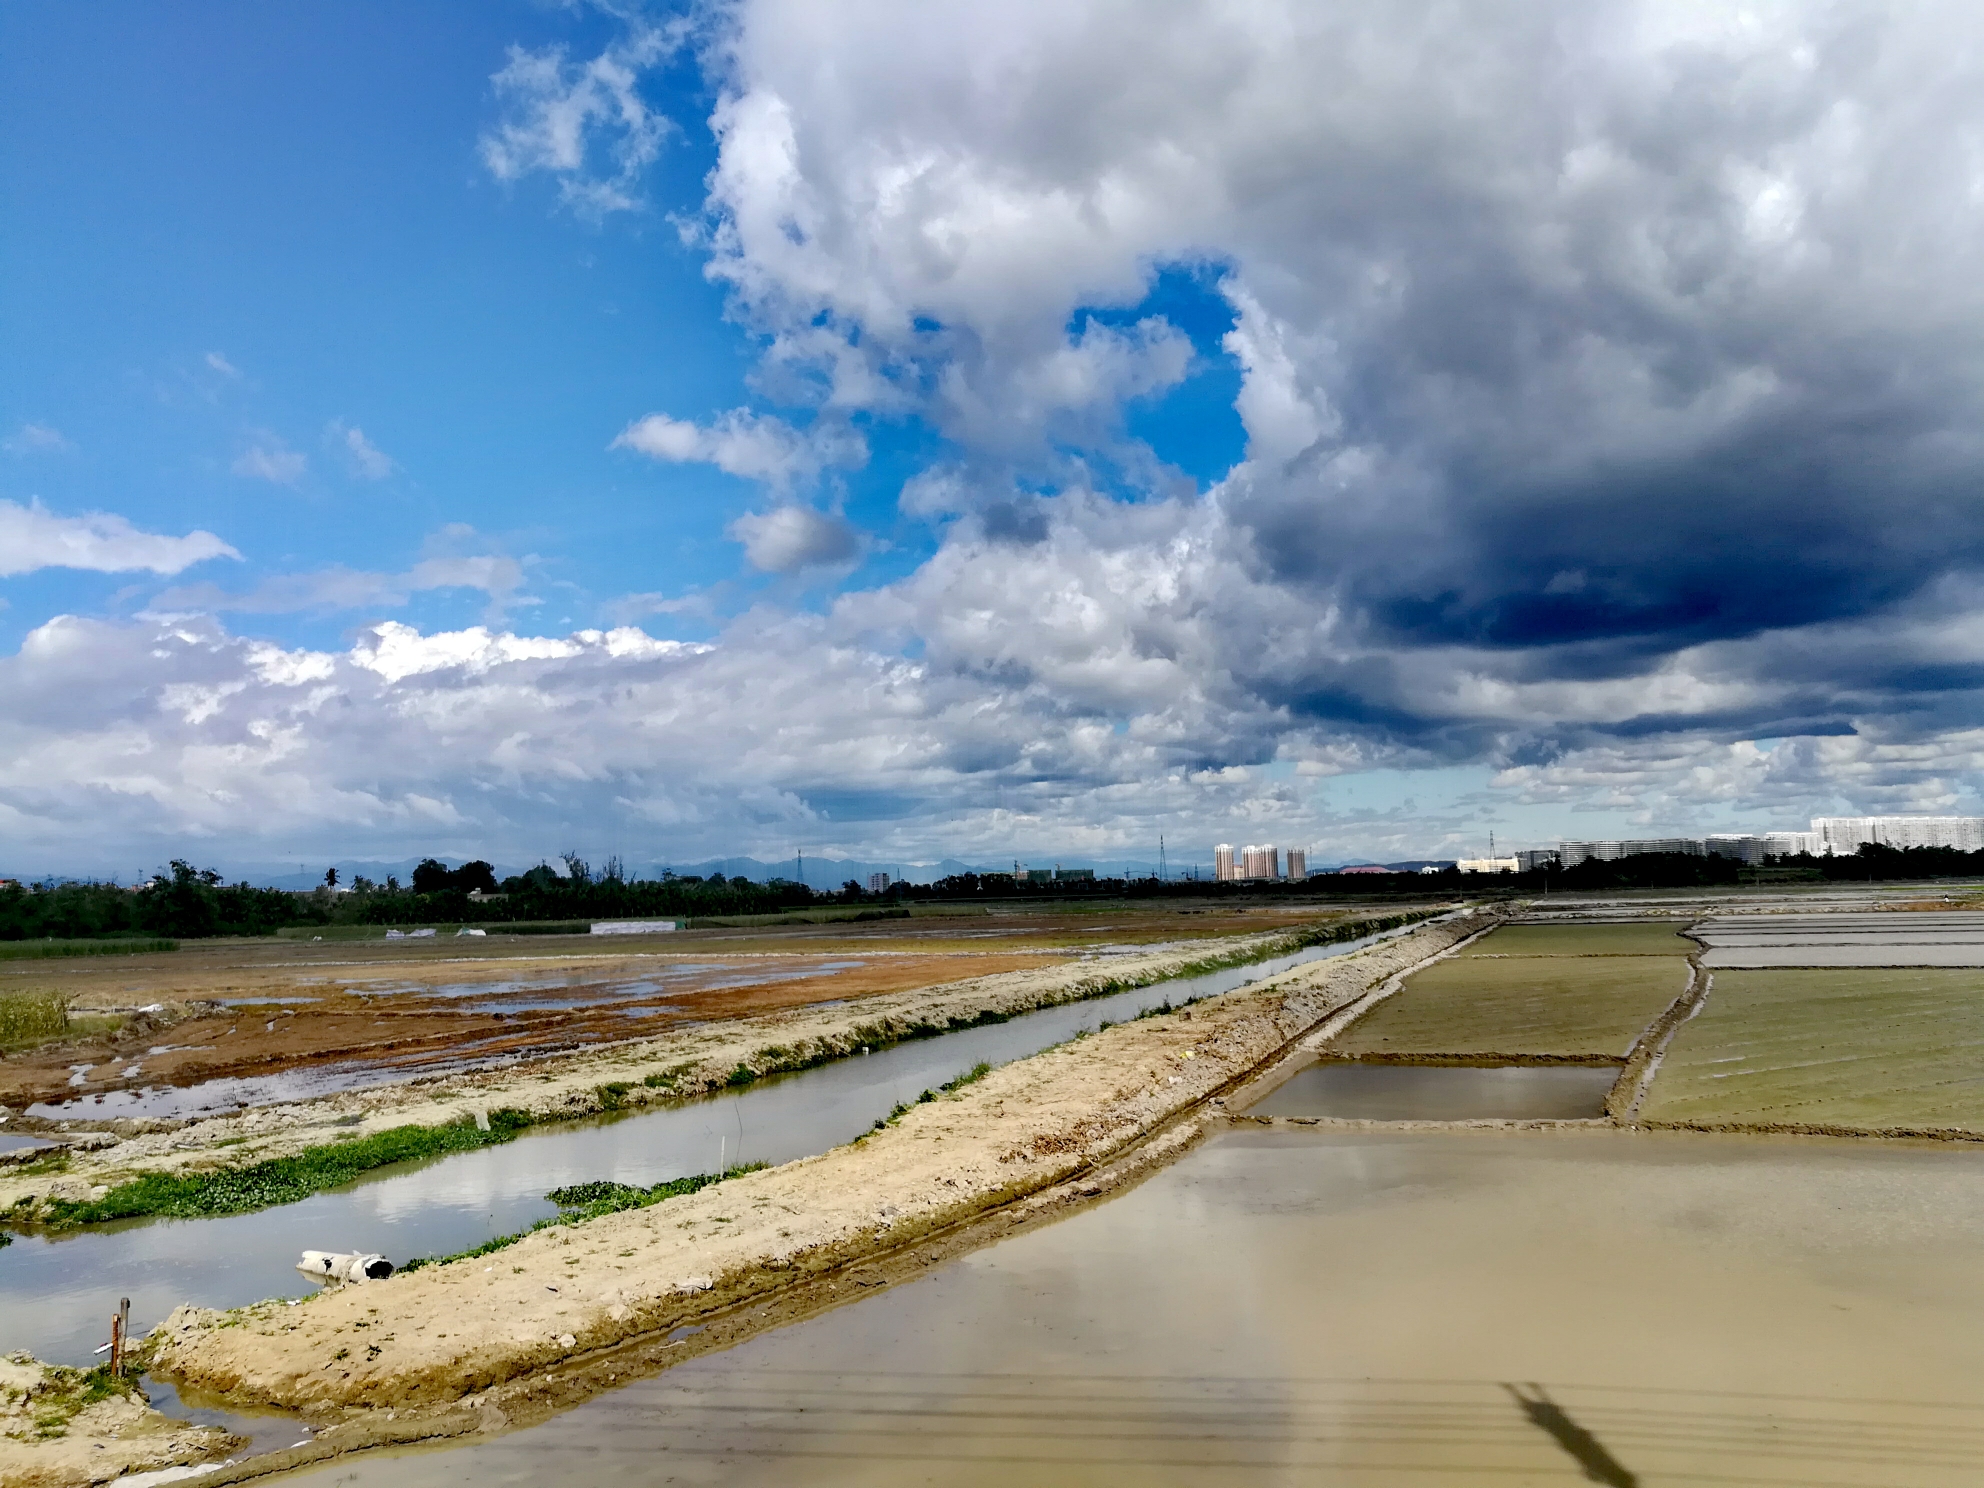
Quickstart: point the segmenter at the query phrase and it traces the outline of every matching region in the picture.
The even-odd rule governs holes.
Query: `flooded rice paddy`
[[[397,1261],[464,1250],[494,1236],[516,1231],[556,1212],[543,1195],[555,1187],[598,1179],[645,1185],[742,1162],[780,1163],[827,1150],[859,1135],[895,1106],[984,1062],[1005,1063],[1155,1007],[1218,994],[1307,962],[1347,954],[1382,937],[1372,937],[1036,1012],[759,1082],[738,1095],[711,1097],[636,1114],[534,1129],[510,1144],[387,1169],[354,1184],[276,1209],[224,1218],[137,1221],[63,1235],[19,1234],[0,1253],[0,1350],[28,1349],[49,1362],[83,1363],[104,1337],[103,1320],[119,1295],[131,1297],[134,1328],[149,1329],[181,1302],[224,1307],[313,1290],[292,1267],[303,1248],[378,1251]]]
[[[1709,948],[1703,964],[1713,969],[1796,967],[1873,968],[1907,966],[1938,967],[1984,967],[1984,913],[1956,912],[1791,914],[1718,916],[1704,921],[1694,932]]]
[[[347,1459],[301,1479],[358,1488],[536,1485],[984,1485],[1569,1483],[1952,1487],[1984,1481],[1984,1152],[1944,1147],[1616,1132],[1343,1134],[1231,1132],[1212,1141],[1123,1197],[938,1268],[926,1278],[624,1387],[535,1427],[466,1447]]]
[[[1371,1064],[1348,1061],[1327,1061],[1304,1068],[1247,1109],[1249,1115],[1389,1121],[1453,1121],[1487,1119],[1580,1119],[1601,1117],[1606,1096],[1620,1073],[1616,1066],[1512,1066],[1484,1067]]]
[[[1682,1026],[1666,1052],[1639,1114],[1648,1121],[1811,1125],[1876,1131],[1892,1129],[1984,1132],[1984,971],[1932,968],[1719,970],[1699,1013]]]

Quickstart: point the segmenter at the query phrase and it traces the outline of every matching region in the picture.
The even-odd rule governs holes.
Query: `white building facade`
[[[1815,851],[1825,855],[1854,855],[1864,843],[1898,849],[1921,848],[1951,848],[1968,852],[1984,850],[1984,817],[1932,816],[1871,816],[1867,817],[1824,817],[1812,819],[1812,834],[1821,844]]]

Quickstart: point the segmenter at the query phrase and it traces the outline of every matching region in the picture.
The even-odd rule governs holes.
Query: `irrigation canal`
[[[1217,995],[1308,962],[1341,956],[1416,927],[1404,929],[1042,1010],[761,1081],[737,1094],[705,1097],[653,1110],[544,1126],[505,1145],[384,1168],[348,1186],[275,1209],[221,1218],[136,1220],[62,1235],[18,1234],[0,1253],[0,1353],[24,1349],[49,1362],[88,1363],[121,1296],[131,1298],[133,1331],[146,1332],[181,1302],[223,1308],[312,1292],[316,1285],[293,1269],[302,1249],[377,1251],[394,1260],[455,1253],[555,1214],[544,1194],[561,1186],[599,1179],[646,1185],[738,1163],[782,1164],[855,1139],[893,1108],[983,1062],[1003,1064],[1156,1007]]]

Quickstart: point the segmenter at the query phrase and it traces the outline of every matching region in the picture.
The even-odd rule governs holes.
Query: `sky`
[[[1312,862],[1451,856],[1578,837],[1799,827],[1814,813],[1984,813],[1984,277],[1984,12],[1958,5],[1087,0],[604,3],[15,4],[0,13],[0,873],[140,873],[175,855],[222,867],[433,855],[523,862],[569,850],[642,864],[731,856],[996,861],[1206,860],[1218,841],[1307,848]]]

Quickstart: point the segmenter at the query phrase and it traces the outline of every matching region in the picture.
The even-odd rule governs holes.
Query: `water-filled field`
[[[1456,957],[1441,961],[1410,977],[1402,988],[1332,1043],[1332,1052],[1355,1057],[1412,1055],[1537,1056],[1622,1058],[1647,1025],[1685,991],[1690,970],[1683,955],[1615,954]],[[1542,937],[1574,937],[1586,927],[1534,927]],[[1505,930],[1476,944],[1492,948]]]
[[[1479,1067],[1328,1061],[1302,1069],[1246,1110],[1248,1115],[1383,1121],[1443,1121],[1559,1119],[1593,1119],[1602,1115],[1606,1098],[1619,1074],[1615,1066],[1590,1067],[1577,1065]]]
[[[1628,955],[1687,956],[1700,947],[1682,934],[1685,921],[1644,923],[1552,924],[1518,923],[1504,926],[1459,952],[1455,959],[1507,956],[1623,956]]]
[[[1984,970],[1916,968],[1873,970],[1718,970],[1702,1010],[1682,1027],[1667,1051],[1639,1115],[1650,1121],[1823,1125],[1877,1130],[1894,1128],[1984,1130]]]
[[[1824,1141],[1621,1133],[1429,1134],[1227,1135],[1112,1203],[965,1257],[918,1281],[624,1387],[533,1428],[454,1450],[347,1459],[301,1478],[315,1488],[714,1485],[1211,1485],[1600,1484],[1894,1485],[1947,1488],[1984,1481],[1984,1152]]]
[[[1984,915],[1974,911],[1888,912],[1805,914],[1725,915],[1705,920],[1696,931],[1709,948],[1703,963],[1711,968],[1948,966],[1984,968]]]

